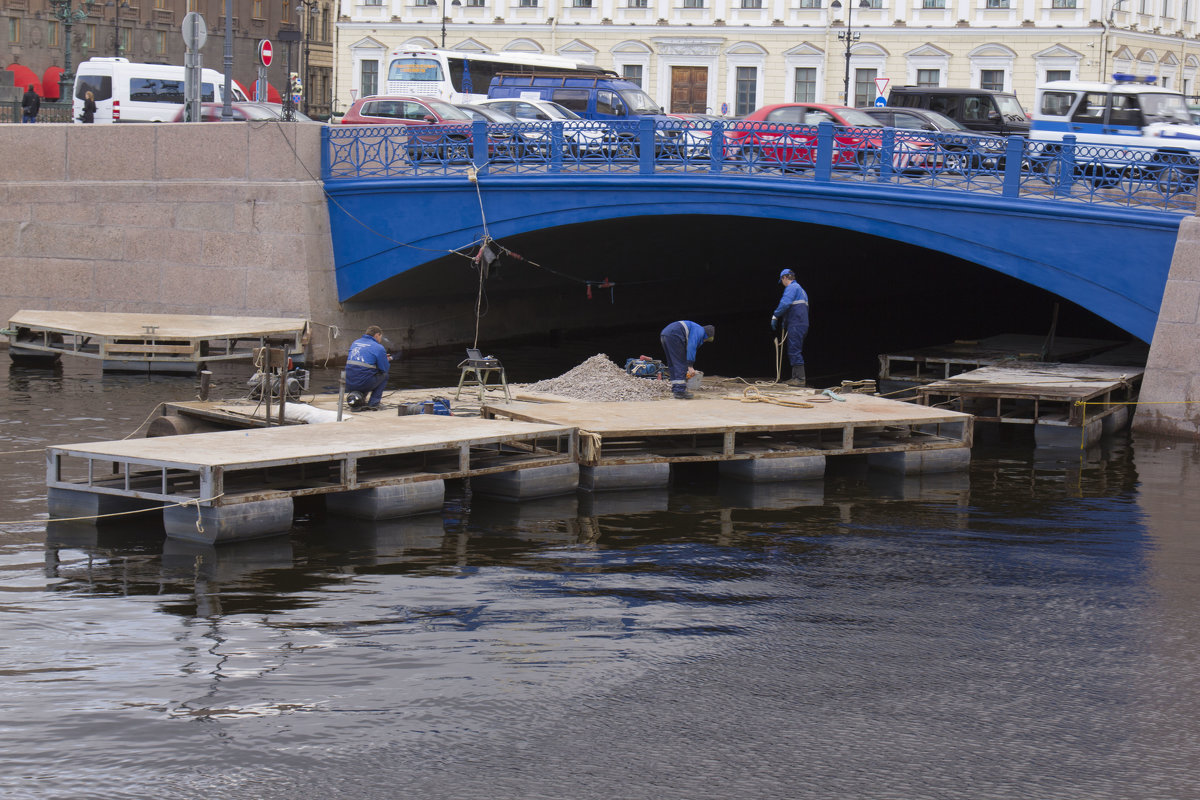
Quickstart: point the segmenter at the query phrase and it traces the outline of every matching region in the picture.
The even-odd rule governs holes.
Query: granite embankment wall
[[[295,123],[87,126],[64,124],[0,124],[0,324],[21,308],[34,309],[301,317],[315,321],[312,342],[316,358],[343,353],[354,336],[329,337],[329,324],[353,334],[363,322],[342,311],[337,304],[327,210],[319,181],[320,125]]]

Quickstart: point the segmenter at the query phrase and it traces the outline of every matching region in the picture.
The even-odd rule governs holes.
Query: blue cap
[[[785,276],[790,276],[794,278],[794,272],[789,268],[781,271],[779,278],[781,281]]]

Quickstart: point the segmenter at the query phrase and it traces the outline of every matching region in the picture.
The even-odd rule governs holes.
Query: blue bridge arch
[[[326,178],[339,300],[354,300],[382,282],[488,237],[498,239],[563,226],[625,218],[670,215],[740,216],[830,226],[902,242],[960,258],[1062,296],[1147,342],[1152,338],[1183,211],[1139,208],[1098,202],[1082,203],[1047,195],[1029,198],[1016,192],[974,191],[891,181],[799,180],[786,174],[768,175],[740,172],[673,172],[647,167],[644,155],[638,172],[489,172],[485,162],[438,174]]]

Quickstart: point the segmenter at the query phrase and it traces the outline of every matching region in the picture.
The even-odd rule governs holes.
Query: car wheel
[[[949,151],[944,154],[943,161],[943,171],[962,174],[968,172],[969,160],[967,155],[959,151]]]
[[[856,152],[855,161],[859,169],[865,173],[871,173],[879,170],[881,159],[878,150],[872,149],[866,149]]]
[[[470,160],[470,145],[464,140],[452,140],[442,149],[442,156],[443,160],[449,163],[461,162]]]

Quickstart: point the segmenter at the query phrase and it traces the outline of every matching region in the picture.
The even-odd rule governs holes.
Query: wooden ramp
[[[297,318],[282,318],[21,310],[7,321],[12,358],[56,358],[64,354],[102,360],[105,370],[195,372],[201,362],[251,358],[254,349],[269,346],[286,349],[289,355],[298,356],[304,352],[308,331],[308,321]]]
[[[47,448],[47,487],[173,503],[198,500],[200,505],[223,506],[269,499],[338,492],[431,480],[457,478],[531,467],[575,462],[575,429],[562,425],[491,421],[474,418],[419,415],[344,422],[229,431],[108,442],[55,445]]]
[[[579,429],[579,463],[590,466],[643,463],[709,461],[961,448],[971,445],[972,419],[967,414],[915,405],[862,394],[846,394],[843,401],[815,402],[811,408],[797,408],[761,402],[742,402],[737,398],[627,402],[513,403],[482,406],[485,417],[573,426]]]
[[[953,408],[975,416],[978,420],[1010,424],[1080,427],[1115,414],[1128,413],[1128,404],[1135,400],[1145,370],[1128,366],[1040,363],[1024,365],[984,367],[915,388],[923,405]]]
[[[1046,337],[1012,334],[1007,334],[974,341],[962,341],[879,356],[881,390],[887,392],[949,378],[958,374],[983,367],[1013,363],[1060,362],[1076,362],[1120,347],[1123,343],[1116,341],[1061,337],[1049,342]]]

